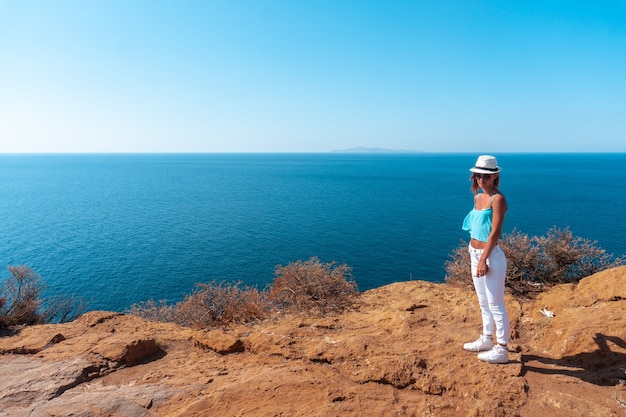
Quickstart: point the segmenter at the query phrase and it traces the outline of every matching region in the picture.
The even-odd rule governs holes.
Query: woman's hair
[[[472,181],[471,190],[473,194],[479,193],[478,192],[480,188],[478,185],[478,183],[474,173],[472,173],[470,177],[470,181]],[[495,179],[494,180],[494,187],[499,188],[500,181],[500,177],[499,173],[495,174],[491,174],[493,175],[497,175]]]

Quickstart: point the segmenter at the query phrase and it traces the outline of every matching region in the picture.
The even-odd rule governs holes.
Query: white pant
[[[508,344],[510,339],[510,325],[504,302],[504,294],[507,264],[505,255],[500,247],[496,246],[492,251],[487,261],[488,270],[486,276],[476,277],[477,265],[481,257],[483,250],[473,248],[470,244],[469,249],[471,261],[471,271],[474,285],[481,311],[483,328],[483,335],[493,335],[495,326],[495,331],[497,343],[502,344]]]

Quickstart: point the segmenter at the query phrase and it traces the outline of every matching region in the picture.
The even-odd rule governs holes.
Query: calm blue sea
[[[193,290],[195,282],[238,281],[263,288],[272,282],[276,265],[316,257],[325,262],[335,261],[349,265],[361,291],[393,282],[416,279],[440,282],[445,278],[443,264],[466,235],[460,228],[463,218],[472,205],[468,169],[475,163],[476,155],[462,154],[244,154],[0,155],[0,232],[0,265],[27,265],[40,274],[50,293],[74,294],[91,301],[90,308],[123,311],[135,303],[150,299],[177,301]],[[543,235],[553,226],[569,227],[575,235],[593,240],[610,253],[624,255],[626,228],[626,154],[497,154],[502,170],[501,189],[510,203],[504,232],[516,230],[533,235]],[[3,268],[2,279],[10,274]]]

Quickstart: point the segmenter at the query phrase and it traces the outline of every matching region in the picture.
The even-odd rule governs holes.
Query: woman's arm
[[[492,228],[477,267],[477,275],[478,277],[486,275],[488,268],[486,262],[491,252],[497,244],[502,230],[507,207],[507,203],[505,197],[501,194],[497,194],[492,203],[493,216],[492,219]]]

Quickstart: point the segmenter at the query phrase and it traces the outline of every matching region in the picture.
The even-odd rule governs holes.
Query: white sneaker
[[[476,341],[463,344],[463,348],[468,351],[475,352],[488,351],[493,348],[494,344],[491,335],[481,335]]]
[[[478,354],[478,359],[489,363],[496,364],[504,364],[508,363],[508,349],[506,346],[496,345],[491,350],[484,352]]]

